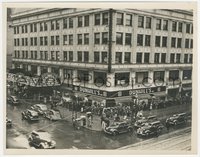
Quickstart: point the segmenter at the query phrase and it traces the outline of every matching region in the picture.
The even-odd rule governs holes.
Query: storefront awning
[[[157,97],[162,97],[166,96],[166,92],[164,91],[162,92],[158,92],[154,93],[154,96]]]

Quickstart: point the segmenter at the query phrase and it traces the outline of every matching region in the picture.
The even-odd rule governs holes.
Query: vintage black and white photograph
[[[177,151],[188,153],[192,151],[192,112],[195,105],[193,97],[193,64],[194,54],[193,47],[195,40],[193,33],[194,28],[194,10],[190,8],[186,9],[174,8],[158,9],[148,8],[144,9],[136,8],[132,5],[122,8],[109,6],[97,8],[98,4],[93,7],[79,7],[75,5],[68,7],[52,7],[42,6],[33,7],[29,5],[21,7],[7,7],[6,42],[6,102],[6,123],[6,141],[6,150],[19,149],[56,149],[83,150],[135,150],[140,152],[145,151]]]

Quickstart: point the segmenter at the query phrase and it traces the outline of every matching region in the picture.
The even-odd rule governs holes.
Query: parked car
[[[147,137],[154,135],[157,136],[159,135],[164,127],[161,123],[160,121],[154,121],[156,122],[146,123],[145,124],[145,125],[137,129],[137,134],[138,136]]]
[[[61,118],[62,120],[61,115],[59,110],[51,110],[53,109],[49,110],[46,112],[45,112],[44,116],[49,119],[52,120],[61,120]]]
[[[8,128],[12,127],[12,120],[7,118],[6,116],[6,127],[10,127]]]
[[[47,132],[42,130],[37,130],[39,131],[32,131],[28,138],[28,139],[30,146],[32,146],[38,149],[51,149],[55,148],[56,144],[56,142],[55,141],[51,139],[51,135]]]
[[[72,99],[69,93],[66,93],[62,96],[63,102],[72,102]]]
[[[43,104],[36,104],[32,106],[31,109],[37,111],[38,113],[42,115],[46,112],[47,112],[48,108],[47,109],[47,105]]]
[[[16,96],[8,96],[7,100],[9,104],[10,103],[14,105],[19,105],[19,101]]]
[[[148,122],[152,122],[158,120],[156,115],[154,115],[147,117],[148,118],[144,117],[143,117],[139,119],[134,123],[134,127],[137,129],[141,127],[146,123]]]
[[[187,120],[187,118],[186,113],[179,113],[181,114],[176,114],[166,119],[166,125],[171,126],[173,126],[181,124],[186,124]]]
[[[39,119],[39,117],[38,112],[37,112],[33,110],[28,109],[22,112],[22,119],[25,119],[31,121],[38,121]]]
[[[129,123],[125,122],[117,122],[113,123],[113,124],[109,126],[104,129],[104,132],[111,135],[115,135],[114,136],[118,134],[129,132],[133,131],[133,128]]]

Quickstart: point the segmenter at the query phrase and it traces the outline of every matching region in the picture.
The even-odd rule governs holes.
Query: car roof
[[[162,123],[159,121],[153,121],[155,122],[151,122],[150,124]]]
[[[179,113],[181,114],[177,114],[180,115],[186,115],[186,113]]]
[[[39,114],[37,112],[33,110],[28,109],[26,110],[34,114]]]

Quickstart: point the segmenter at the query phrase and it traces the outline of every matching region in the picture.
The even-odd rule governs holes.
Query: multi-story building
[[[19,67],[36,74],[41,75],[47,72],[55,73],[60,77],[64,87],[89,95],[96,100],[100,100],[106,97],[113,97],[120,101],[130,100],[131,95],[137,93],[140,100],[149,98],[153,93],[156,97],[165,98],[168,96],[175,96],[181,91],[191,91],[192,85],[192,66],[193,32],[193,13],[189,11],[177,10],[160,10],[112,9],[97,9],[55,8],[53,9],[39,9],[31,10],[12,15],[12,22],[14,37],[13,68]]]

